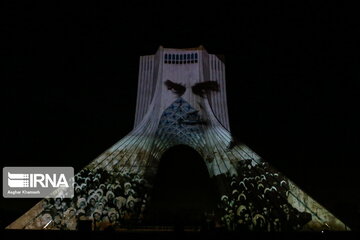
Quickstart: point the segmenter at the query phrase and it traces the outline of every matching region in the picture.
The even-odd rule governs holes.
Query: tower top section
[[[199,50],[203,50],[207,51],[206,50],[202,45],[197,46],[199,47],[182,48],[166,48],[162,46],[159,47],[159,50],[162,49],[166,51],[167,50],[171,50],[184,51]]]
[[[187,48],[165,48],[161,45],[155,54],[140,57],[139,72],[138,89],[136,110],[134,127],[138,126],[142,121],[147,121],[147,113],[158,117],[159,122],[162,112],[180,97],[182,98],[197,110],[202,109],[209,108],[208,112],[220,124],[229,131],[229,124],[227,106],[225,76],[225,66],[223,61],[213,54],[209,54],[202,45],[197,47]]]

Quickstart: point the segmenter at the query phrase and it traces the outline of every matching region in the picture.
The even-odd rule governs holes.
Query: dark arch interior
[[[195,226],[201,226],[205,213],[212,213],[216,208],[216,204],[217,194],[215,186],[213,182],[210,178],[204,161],[200,155],[193,149],[184,145],[180,145],[171,148],[165,152],[160,161],[157,175],[154,180],[154,187],[151,195],[151,199],[148,206],[147,222],[152,225]]]

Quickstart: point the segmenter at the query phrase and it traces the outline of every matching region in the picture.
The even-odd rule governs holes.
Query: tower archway
[[[216,209],[216,201],[218,197],[214,183],[210,177],[206,166],[201,156],[192,148],[186,145],[178,145],[168,149],[163,155],[160,160],[158,171],[154,179],[153,189],[148,207],[147,216],[147,223],[153,225],[162,225],[175,226],[179,225],[186,226],[200,226],[204,218],[205,214],[212,214]]]

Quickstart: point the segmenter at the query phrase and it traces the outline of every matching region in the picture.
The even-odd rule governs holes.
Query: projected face
[[[90,204],[91,206],[95,206],[96,202],[94,198],[91,198],[90,200]]]
[[[69,217],[71,217],[75,216],[76,213],[74,209],[71,209],[69,212]]]
[[[220,77],[217,75],[210,75],[209,72],[204,72],[204,64],[210,64],[207,58],[207,54],[197,50],[179,51],[172,49],[168,49],[163,52],[164,60],[161,71],[161,78],[160,83],[162,86],[159,94],[161,95],[161,111],[165,109],[178,98],[181,97],[197,110],[201,110],[201,105],[204,99],[212,93],[220,91],[219,85],[215,80]]]
[[[130,201],[129,204],[128,204],[130,209],[133,209],[135,205],[134,201]]]
[[[100,214],[96,212],[96,213],[93,214],[93,217],[95,221],[100,221],[101,219],[101,215]]]
[[[154,117],[160,117],[156,134],[157,142],[163,142],[156,145],[164,149],[173,145],[182,144],[191,146],[200,149],[205,143],[206,139],[204,135],[205,131],[217,120],[210,105],[218,101],[217,99],[222,96],[217,94],[222,90],[220,83],[221,77],[215,69],[205,68],[203,65],[209,64],[208,55],[198,50],[193,50],[179,51],[172,49],[166,49],[163,53],[164,61],[160,72],[160,78],[154,96],[160,98],[155,101],[158,105],[154,105],[154,109],[159,109],[159,114]]]
[[[86,202],[84,201],[80,203],[79,206],[80,209],[85,209],[86,207]]]
[[[217,82],[215,81],[205,81],[207,82],[202,82],[194,84],[191,88],[192,93],[202,98],[213,91],[219,91],[219,86]],[[186,88],[183,84],[174,82],[170,80],[167,80],[164,82],[168,90],[169,90],[179,97],[180,97],[185,93],[186,89]]]
[[[206,124],[205,120],[199,119],[201,112],[200,112],[203,108],[202,103],[203,99],[208,96],[212,92],[219,92],[219,84],[215,81],[210,81],[195,83],[192,86],[186,87],[184,83],[171,81],[172,80],[166,80],[164,83],[168,91],[178,98],[182,97],[190,106],[194,108],[195,111],[187,112],[183,119],[178,120],[183,124],[193,124],[191,125],[200,124]],[[185,92],[187,94],[184,96]],[[169,98],[174,100],[174,98]]]
[[[117,217],[115,213],[112,213],[110,216],[110,221],[113,222],[117,221]]]
[[[209,124],[205,114],[203,105],[204,101],[209,94],[214,91],[219,91],[219,86],[217,82],[213,81],[200,82],[196,83],[195,81],[179,81],[165,80],[164,83],[166,94],[163,95],[164,101],[169,105],[164,106],[165,108],[161,116],[157,131],[157,135],[167,139],[167,141],[172,141],[176,144],[190,144],[196,138],[200,136],[202,131],[202,127],[203,127]]]
[[[164,102],[168,104],[167,106],[171,104],[175,99],[181,97],[189,103],[193,107],[199,111],[203,110],[203,102],[210,94],[215,92],[219,92],[219,84],[215,81],[209,81],[201,82],[191,81],[170,80],[168,79],[164,81],[164,85],[167,91],[164,95]]]

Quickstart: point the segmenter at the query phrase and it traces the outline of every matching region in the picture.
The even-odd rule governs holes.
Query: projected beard
[[[172,92],[176,98],[163,112],[160,119],[156,135],[159,139],[168,141],[173,145],[181,144],[190,145],[195,145],[202,141],[202,135],[204,128],[210,123],[206,119],[201,102],[205,97],[213,91],[219,91],[219,86],[217,82],[213,81],[208,81],[194,84],[190,89],[187,89],[183,84],[174,82],[170,80],[166,80],[164,83],[168,91]],[[198,99],[196,102],[198,106],[193,106],[190,104],[182,97],[187,90],[191,90],[187,97],[194,97]]]

